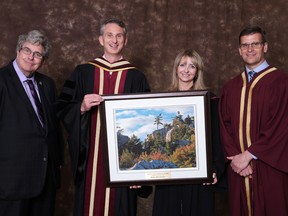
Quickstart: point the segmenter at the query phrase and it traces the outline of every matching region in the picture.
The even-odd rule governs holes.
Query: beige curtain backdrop
[[[105,18],[117,17],[124,20],[129,25],[129,40],[124,52],[124,56],[145,73],[153,91],[163,91],[169,86],[173,62],[176,55],[181,49],[193,48],[203,57],[205,65],[205,80],[210,89],[216,94],[220,94],[223,84],[242,70],[242,63],[238,53],[238,35],[242,28],[251,23],[259,25],[266,29],[269,48],[267,59],[270,64],[288,71],[288,40],[287,35],[288,23],[288,0],[217,0],[131,0],[50,0],[1,0],[0,5],[0,27],[1,31],[0,42],[0,66],[4,66],[15,57],[15,50],[18,35],[33,29],[41,29],[46,32],[52,43],[51,55],[46,65],[42,67],[42,72],[52,77],[56,82],[59,91],[63,84],[77,64],[84,63],[102,54],[102,47],[98,44],[99,24]],[[73,185],[68,152],[66,148],[66,164],[63,170],[62,187],[58,194],[56,216],[67,216],[72,215],[73,195]],[[151,210],[152,196],[150,200],[139,200],[139,215],[149,216]],[[222,212],[218,215],[223,215],[227,205],[225,196],[220,195],[216,201],[217,208]]]

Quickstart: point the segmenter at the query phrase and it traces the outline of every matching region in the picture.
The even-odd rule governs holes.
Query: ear
[[[128,37],[126,35],[125,39],[125,43],[124,41],[125,47],[128,41]]]
[[[16,49],[16,54],[17,56],[20,55],[21,49],[17,50]]]
[[[103,46],[104,42],[103,41],[103,36],[101,34],[98,39],[100,44]]]
[[[268,43],[266,41],[264,44],[264,49],[263,47],[264,53],[266,53],[268,52]]]
[[[238,49],[240,56],[242,56],[242,52],[240,48],[238,48]]]

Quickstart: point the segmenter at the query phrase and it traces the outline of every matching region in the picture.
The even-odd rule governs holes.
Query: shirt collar
[[[32,80],[33,83],[35,83],[35,79],[33,74],[33,76],[28,78],[23,74],[18,65],[16,61],[15,59],[12,64],[19,78],[22,83],[26,81],[28,79]]]
[[[105,53],[102,57],[109,62],[105,55]],[[116,61],[122,60],[123,58],[123,56],[119,56],[121,57]]]
[[[255,68],[254,69],[253,71],[257,73],[263,70],[269,66],[269,65],[265,59],[264,62]],[[250,69],[246,66],[245,66],[247,73],[250,71],[252,70]]]

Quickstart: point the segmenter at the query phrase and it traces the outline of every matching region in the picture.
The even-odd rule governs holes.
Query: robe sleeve
[[[89,113],[86,113],[81,116],[80,109],[84,94],[82,91],[82,79],[79,67],[76,67],[71,76],[65,83],[63,87],[62,91],[56,103],[57,109],[57,115],[63,123],[64,126],[68,133],[68,142],[73,174],[74,178],[75,184],[79,183],[84,176],[85,159],[88,153],[89,139]]]
[[[221,142],[223,146],[225,157],[227,156],[231,156],[236,155],[241,153],[241,151],[240,147],[235,143],[237,143],[234,139],[235,135],[233,129],[233,125],[231,121],[231,116],[232,114],[230,112],[231,108],[229,107],[234,106],[236,105],[231,103],[229,96],[232,92],[228,90],[232,88],[230,86],[226,84],[223,89],[220,99],[219,104],[219,118],[220,132]]]
[[[288,173],[288,130],[288,76],[283,75],[285,76],[281,76],[271,84],[263,89],[261,92],[265,95],[262,97],[267,99],[265,106],[263,106],[262,114],[261,115],[260,132],[257,138],[253,140],[253,132],[252,135],[252,143],[248,150],[260,160],[269,165],[281,171]]]
[[[146,78],[144,74],[136,69],[131,69],[133,70],[129,70],[128,73],[127,77],[125,81],[125,88],[124,92],[127,93],[139,93],[150,92],[150,88]]]

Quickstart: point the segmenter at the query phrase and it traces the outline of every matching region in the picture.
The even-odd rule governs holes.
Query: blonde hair
[[[193,81],[194,81],[191,90],[200,90],[205,89],[207,88],[205,84],[204,83],[203,74],[204,64],[202,59],[199,54],[195,51],[191,49],[186,49],[188,50],[181,51],[176,57],[174,61],[173,72],[172,77],[172,81],[171,85],[168,90],[169,91],[178,91],[179,89],[179,80],[177,72],[177,69],[179,65],[182,58],[185,57],[189,57],[191,58],[193,63],[197,68],[197,73]]]

